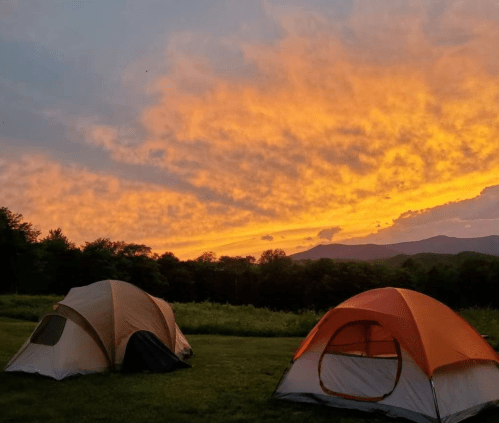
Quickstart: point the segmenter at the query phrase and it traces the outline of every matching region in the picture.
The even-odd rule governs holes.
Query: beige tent
[[[72,375],[98,372],[111,368],[122,368],[124,361],[131,363],[130,368],[168,371],[180,367],[189,366],[182,360],[192,354],[190,346],[177,325],[171,306],[163,300],[152,296],[131,284],[113,280],[105,280],[83,287],[71,289],[68,295],[60,302],[54,305],[54,310],[44,316],[31,336],[6,366],[5,371],[18,371],[43,374],[59,380]]]

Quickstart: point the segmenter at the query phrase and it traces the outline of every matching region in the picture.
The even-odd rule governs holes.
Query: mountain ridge
[[[460,238],[441,235],[417,241],[410,241],[398,243],[386,244],[357,244],[351,245],[335,243],[316,246],[306,251],[290,255],[291,259],[298,260],[310,259],[314,260],[322,258],[359,260],[365,261],[393,257],[402,254],[411,255],[423,253],[452,254],[456,254],[467,251],[474,252],[496,256],[499,256],[499,236],[495,235],[473,238]]]

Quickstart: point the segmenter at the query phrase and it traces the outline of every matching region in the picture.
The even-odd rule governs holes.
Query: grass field
[[[60,381],[34,375],[23,374],[1,373],[0,422],[146,422],[300,422],[304,421],[356,423],[362,421],[363,415],[318,407],[277,401],[270,398],[273,390],[299,342],[300,338],[264,338],[209,335],[189,335],[189,340],[196,354],[191,361],[193,367],[168,374],[124,374],[113,372],[75,377]],[[2,368],[30,334],[36,324],[7,318],[0,318],[0,364]]]
[[[191,361],[193,367],[168,374],[124,374],[113,372],[69,378],[63,381],[56,381],[49,378],[29,374],[0,373],[0,422],[131,422],[135,423],[170,422],[273,422],[277,423],[312,422],[359,423],[367,421],[379,423],[401,423],[405,420],[345,410],[339,410],[318,406],[277,401],[270,398],[277,383],[300,339],[287,337],[275,338],[238,337],[211,335],[190,335],[189,340],[195,352],[195,356]],[[35,323],[0,317],[0,364],[2,368],[33,330]],[[471,423],[499,423],[499,413],[489,412],[467,421]]]
[[[0,373],[0,422],[142,422],[287,422],[312,422],[359,423],[366,421],[380,423],[401,423],[407,420],[388,418],[384,416],[274,400],[271,395],[301,339],[301,335],[296,337],[281,337],[277,330],[279,325],[287,324],[287,333],[300,333],[318,317],[314,313],[298,315],[290,313],[278,313],[246,307],[223,306],[205,303],[201,304],[175,304],[177,320],[184,331],[206,332],[186,335],[196,355],[190,360],[193,367],[168,374],[124,374],[113,372],[69,378],[63,381],[27,374]],[[30,335],[37,323],[0,316],[0,365],[2,369]],[[498,327],[499,311],[476,309],[461,313],[481,332],[489,334],[494,345],[499,338]],[[0,311],[3,315],[15,313],[29,317],[28,309],[43,310],[53,302],[54,297],[37,298],[39,305],[22,305],[23,296],[15,296],[5,308],[6,296],[0,297]],[[495,410],[469,419],[469,423],[499,423],[499,411]],[[242,334],[267,334],[267,337],[217,335],[212,333],[228,333],[232,324]],[[192,320],[189,331],[183,327],[183,320]]]
[[[62,300],[63,296],[47,295],[0,295],[0,317],[8,317],[35,322],[37,322],[42,315],[51,309],[52,305],[57,302]]]
[[[209,334],[274,337],[279,336],[305,336],[318,321],[322,315],[311,311],[298,314],[286,312],[275,312],[265,309],[258,309],[252,306],[232,306],[205,302],[203,303],[173,303],[177,322],[185,334]],[[36,322],[48,311],[50,311],[54,303],[64,298],[60,296],[0,295],[0,317],[7,317]]]
[[[234,306],[206,302],[202,303],[173,303],[177,322],[185,334],[211,334],[241,336],[274,337],[291,336],[304,337],[320,319],[324,313],[319,313],[308,311],[298,314],[287,312],[276,312],[251,306]],[[50,310],[55,302],[62,300],[63,296],[0,295],[0,317],[7,317],[34,322],[38,321],[43,314]],[[482,308],[472,308],[460,311],[461,315],[481,333],[489,335],[488,340],[495,349],[499,351],[499,310]]]

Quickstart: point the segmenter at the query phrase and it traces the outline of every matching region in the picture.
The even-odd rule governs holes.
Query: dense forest
[[[0,293],[39,294],[67,294],[70,288],[105,279],[114,279],[127,281],[156,296],[179,302],[197,302],[208,301],[238,305],[247,304],[279,310],[297,311],[307,309],[326,310],[357,293],[370,289],[388,286],[408,288],[425,293],[455,308],[474,306],[486,306],[497,307],[498,301],[493,294],[499,283],[499,257],[470,253],[463,253],[450,257],[446,255],[440,261],[437,254],[426,254],[399,258],[390,262],[357,262],[323,259],[312,261],[294,261],[279,249],[265,251],[258,259],[251,256],[242,257],[216,256],[210,251],[193,260],[180,261],[173,253],[153,254],[149,246],[137,244],[112,241],[106,238],[99,238],[78,247],[67,238],[60,229],[51,230],[45,238],[40,238],[40,232],[30,223],[23,221],[23,217],[2,206],[0,210]]]

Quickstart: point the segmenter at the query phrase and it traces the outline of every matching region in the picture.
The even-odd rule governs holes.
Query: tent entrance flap
[[[174,370],[191,366],[177,357],[158,337],[151,332],[147,331],[136,331],[130,338],[127,344],[122,366],[122,370],[132,372],[150,371],[157,372],[169,372]]]
[[[374,321],[355,321],[341,327],[332,335],[321,356],[318,366],[320,384],[323,391],[330,395],[361,401],[379,401],[389,395],[395,388],[400,377],[402,361],[399,344],[386,329]]]

